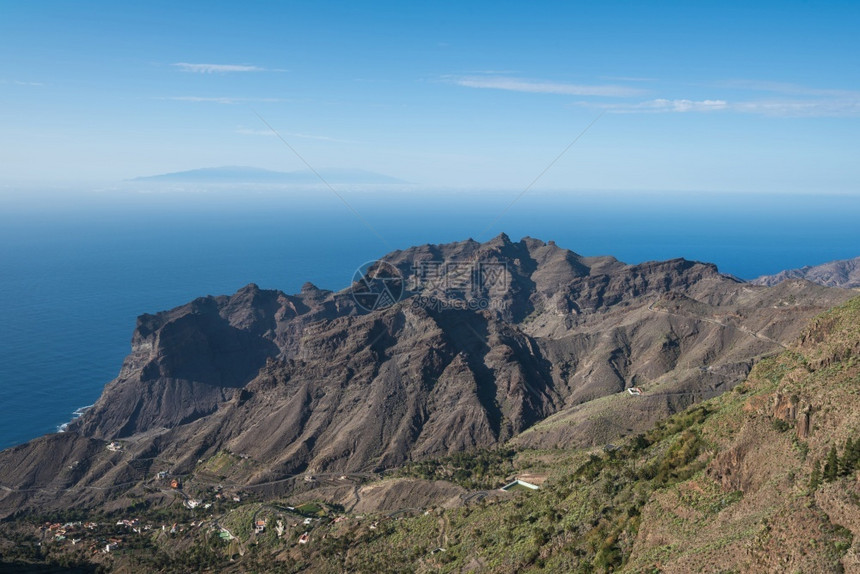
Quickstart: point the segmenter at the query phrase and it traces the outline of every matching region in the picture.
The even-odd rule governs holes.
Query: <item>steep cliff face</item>
[[[261,480],[308,469],[315,472],[389,468],[412,458],[497,444],[547,415],[560,400],[548,366],[532,338],[491,318],[453,311],[437,315],[422,308],[398,307],[377,314],[337,320],[323,326],[303,343],[298,358],[271,361],[246,388],[245,398],[223,406],[214,416],[174,430],[176,445],[200,444],[200,456],[219,447],[246,454],[257,460],[265,460],[270,471],[256,478]],[[213,437],[215,442],[195,442],[201,436]]]
[[[473,241],[417,247],[392,253],[383,260],[401,276],[404,292],[394,304],[367,312],[347,290],[335,294],[307,284],[297,296],[247,286],[232,296],[206,297],[169,311],[140,317],[133,337],[132,351],[96,405],[68,430],[91,441],[124,439],[123,468],[135,460],[132,475],[144,480],[154,461],[176,472],[191,473],[198,462],[220,451],[240,453],[249,463],[234,479],[243,484],[267,483],[301,472],[358,471],[393,467],[407,461],[515,440],[538,448],[597,443],[642,430],[661,417],[734,387],[760,357],[782,350],[811,316],[848,298],[851,293],[796,281],[770,288],[750,286],[720,274],[713,265],[682,260],[626,265],[610,257],[585,257],[532,238],[513,242],[504,234],[484,244]],[[114,474],[98,470],[104,461],[98,456],[78,463],[74,485],[103,488],[117,482]],[[41,464],[37,455],[28,458],[27,445],[16,451],[16,464]],[[10,470],[0,481],[14,490],[22,484]],[[43,478],[31,483],[39,488],[60,483]],[[635,398],[624,390],[640,386],[645,394]],[[69,499],[85,500],[69,490]]]
[[[108,384],[99,400],[87,414],[72,425],[73,432],[98,438],[126,437],[153,428],[178,426],[213,412],[218,404],[230,398],[233,389],[242,387],[255,377],[268,358],[276,356],[279,351],[273,340],[274,315],[281,307],[280,300],[287,297],[272,291],[263,291],[251,284],[231,297],[210,297],[198,299],[182,307],[167,312],[139,317],[132,341],[132,351],[123,364],[118,378]]]
[[[463,380],[481,391],[473,397],[485,422],[476,422],[476,428],[490,429],[495,440],[512,436],[562,404],[548,365],[532,355],[544,348],[554,353],[556,335],[566,335],[603,310],[640,303],[645,299],[703,283],[735,286],[733,281],[720,275],[714,266],[679,260],[628,267],[612,258],[584,258],[556,246],[531,239],[515,243],[503,235],[485,244],[470,241],[442,246],[425,246],[394,253],[385,259],[399,269],[405,283],[413,282],[397,309],[412,309],[409,319],[416,330],[441,330],[445,336],[438,341],[422,341],[414,348],[445,356],[447,371],[427,372],[423,378]],[[249,285],[230,297],[206,297],[170,311],[140,317],[132,341],[132,352],[124,363],[118,378],[107,386],[101,400],[70,429],[97,438],[129,437],[136,433],[182,425],[208,415],[256,376],[268,359],[326,363],[321,367],[295,367],[305,379],[323,381],[320,369],[337,368],[355,359],[340,352],[343,343],[358,348],[371,339],[359,333],[366,324],[349,292],[327,293],[309,286],[295,297]],[[613,360],[603,356],[598,377],[589,376],[593,384],[577,384],[579,394],[586,399],[623,389],[627,382],[616,367],[604,367]],[[409,333],[380,322],[371,327],[387,338],[373,341],[378,349],[407,340]],[[521,358],[526,361],[503,379],[510,388],[496,389],[496,367]],[[490,330],[520,338],[496,350],[487,345]],[[479,282],[476,275],[489,268],[494,283]],[[372,354],[364,359],[378,369],[385,360]],[[531,377],[531,388],[546,387],[543,391],[515,390]],[[423,265],[434,275],[413,279]],[[607,350],[607,354],[626,355],[624,348]],[[470,439],[453,440],[452,445],[466,446]],[[505,396],[510,390],[522,400]],[[581,351],[594,351],[588,342]]]

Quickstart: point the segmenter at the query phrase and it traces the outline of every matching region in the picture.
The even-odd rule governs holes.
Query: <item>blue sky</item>
[[[154,2],[47,2],[3,2],[0,16],[0,185],[49,182],[108,182],[152,174],[221,165],[245,165],[288,171],[304,167],[255,115],[262,116],[315,167],[360,168],[385,173],[428,188],[524,188],[597,117],[593,125],[536,184],[536,188],[859,193],[860,172],[860,38],[860,2],[759,2],[755,3],[631,2],[246,2],[241,4]]]

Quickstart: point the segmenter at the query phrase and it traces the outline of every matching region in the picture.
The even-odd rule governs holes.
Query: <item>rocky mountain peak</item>
[[[796,269],[782,271],[774,275],[768,275],[762,276],[752,281],[752,284],[772,286],[791,279],[804,279],[819,284],[828,286],[855,289],[860,288],[860,256],[852,259],[834,261],[815,266],[806,266]]]
[[[515,242],[503,234],[483,244],[471,241],[419,246],[387,254],[384,259],[406,278],[422,273],[398,298],[372,310],[358,304],[348,289],[331,293],[307,283],[295,296],[249,284],[230,296],[204,297],[170,310],[139,317],[131,351],[118,375],[91,409],[68,428],[81,441],[76,448],[102,440],[125,439],[184,473],[221,451],[243,453],[249,470],[233,479],[247,483],[277,481],[300,472],[353,472],[395,467],[407,461],[504,444],[511,440],[537,448],[600,444],[643,429],[665,415],[734,387],[757,360],[786,346],[811,316],[849,297],[850,293],[802,282],[770,288],[750,286],[720,274],[714,265],[678,259],[629,265],[610,257],[587,257],[531,237]],[[104,482],[102,471],[82,469],[77,475],[82,486]],[[626,388],[641,387],[646,398],[632,400]]]

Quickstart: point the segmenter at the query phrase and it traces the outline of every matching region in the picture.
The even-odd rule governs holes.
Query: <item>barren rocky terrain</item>
[[[128,358],[94,407],[65,431],[0,452],[0,513],[13,527],[47,511],[115,516],[136,512],[188,521],[204,501],[223,514],[222,500],[234,500],[237,512],[248,502],[283,513],[287,500],[349,517],[368,514],[399,520],[437,508],[441,516],[478,504],[506,509],[513,496],[494,489],[515,476],[550,477],[545,487],[578,500],[595,487],[573,478],[593,475],[641,493],[619,502],[606,490],[609,516],[635,499],[627,518],[613,526],[594,526],[616,541],[581,550],[597,565],[659,565],[667,571],[689,571],[706,556],[759,570],[781,567],[767,558],[774,544],[797,544],[835,516],[849,531],[856,518],[850,494],[824,486],[815,490],[813,510],[803,498],[773,511],[787,492],[798,492],[814,461],[855,432],[852,379],[839,370],[839,384],[831,388],[821,379],[836,365],[850,365],[860,352],[848,312],[811,319],[853,297],[854,292],[791,279],[770,287],[740,282],[707,263],[676,260],[628,265],[609,257],[586,257],[529,237],[515,243],[503,235],[490,241],[421,246],[389,254],[350,289],[332,293],[308,284],[295,296],[249,285],[231,296],[203,297],[176,309],[139,317]],[[600,451],[612,460],[619,447],[655,469],[610,478]],[[783,565],[804,571],[828,571],[836,558],[815,552],[794,555]],[[762,525],[763,508],[772,516],[760,550],[749,550],[751,532]],[[733,511],[704,511],[689,500],[705,497],[711,505],[720,492]],[[453,546],[448,518],[434,519],[439,540]],[[222,528],[218,513],[192,523],[191,528]],[[550,560],[564,543],[532,556],[528,565]],[[668,433],[670,416],[700,430]],[[384,305],[368,306],[369,296],[393,286]],[[364,557],[369,548],[350,535],[343,541]],[[471,569],[513,572],[480,559]],[[797,521],[796,532],[778,528],[787,518]],[[838,528],[826,544],[843,545]],[[295,556],[285,548],[283,568]],[[170,554],[171,543],[165,539],[158,546]]]
[[[804,279],[821,285],[855,289],[860,288],[860,256],[853,259],[834,261],[814,266],[807,266],[797,269],[786,270],[773,275],[762,276],[752,281],[753,284],[760,285],[772,286],[789,279]]]

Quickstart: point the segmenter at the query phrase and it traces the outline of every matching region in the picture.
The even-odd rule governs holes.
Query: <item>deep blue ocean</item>
[[[343,194],[364,222],[328,190],[301,193],[245,190],[223,191],[207,193],[54,192],[50,193],[13,192],[0,201],[0,449],[56,430],[77,409],[94,403],[105,383],[114,378],[129,347],[136,316],[177,306],[199,296],[231,293],[248,283],[295,293],[306,280],[332,290],[348,286],[357,267],[394,249],[473,238],[484,241],[504,230],[514,241],[526,235],[551,241],[584,255],[613,255],[628,263],[682,257],[716,263],[722,271],[746,279],[781,270],[860,255],[860,196],[598,192],[589,193],[531,192],[504,211],[520,192],[398,193],[369,192]]]

